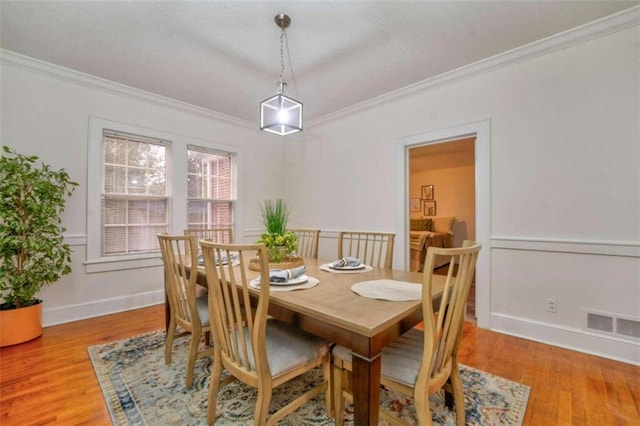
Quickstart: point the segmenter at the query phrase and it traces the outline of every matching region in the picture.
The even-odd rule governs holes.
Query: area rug
[[[88,347],[88,351],[114,425],[206,425],[206,403],[211,364],[208,358],[196,360],[194,384],[192,389],[185,389],[185,372],[188,338],[179,339],[174,345],[172,365],[164,365],[164,331],[157,331],[143,335],[101,345]],[[467,425],[520,425],[525,411],[530,389],[524,385],[465,366],[461,366],[461,373],[464,386]],[[257,394],[254,389],[236,381],[219,390],[216,425],[251,425],[253,409]],[[326,414],[324,396],[319,396],[285,418],[280,424],[293,426],[308,425],[334,425],[333,421]],[[288,395],[299,392],[313,382],[321,379],[321,371],[317,369],[297,379],[283,385],[274,391],[271,407],[274,411],[286,403]],[[387,407],[409,422],[417,423],[411,398],[383,389],[381,399]],[[443,399],[436,395],[430,399],[435,425],[455,425],[455,415],[444,406]],[[345,425],[353,425],[353,411],[351,406],[346,406]]]

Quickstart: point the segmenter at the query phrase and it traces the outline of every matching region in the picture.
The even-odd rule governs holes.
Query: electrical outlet
[[[547,301],[547,312],[553,313],[557,313],[557,299],[552,298],[548,298]]]

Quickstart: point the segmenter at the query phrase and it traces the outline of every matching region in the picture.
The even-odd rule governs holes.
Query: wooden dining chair
[[[394,242],[395,234],[391,233],[348,231],[340,231],[338,237],[338,259],[349,256],[358,258],[365,264],[373,267],[392,269]]]
[[[310,229],[288,229],[288,231],[293,232],[297,236],[298,240],[298,247],[297,254],[302,257],[317,259],[318,257],[318,250],[319,238],[320,230]]]
[[[217,227],[215,228],[188,228],[184,230],[184,235],[188,236],[192,236],[198,241],[204,239],[209,239],[215,242],[226,243],[234,243],[233,234],[233,228],[229,227]]]
[[[457,360],[457,353],[460,342],[465,313],[465,304],[473,278],[478,254],[482,245],[476,242],[465,241],[462,248],[441,248],[429,247],[427,251],[422,291],[424,330],[414,328],[399,337],[383,349],[381,363],[381,384],[388,388],[413,396],[416,413],[420,425],[432,425],[432,420],[428,397],[443,388],[453,396],[457,425],[465,425],[465,410],[462,383]],[[345,398],[352,400],[352,395],[349,388],[350,374],[352,369],[350,349],[337,345],[333,350],[333,365],[336,417],[336,426],[342,426],[343,420]],[[448,257],[451,265],[458,264],[457,273],[453,275],[453,267],[449,269],[442,297],[435,307],[431,297],[432,291],[433,267],[436,255]],[[392,424],[404,424],[399,418],[380,407],[380,417]]]
[[[215,350],[208,399],[207,420],[209,425],[215,422],[218,390],[226,383],[221,381],[223,369],[239,380],[258,389],[258,396],[254,411],[254,425],[273,425],[316,396],[324,392],[328,411],[332,415],[330,350],[329,342],[305,332],[296,327],[268,317],[269,298],[270,294],[268,256],[266,247],[262,244],[221,244],[204,240],[200,242],[204,258],[207,280],[209,287],[209,311]],[[269,408],[273,389],[290,380],[316,367],[322,367],[324,378],[322,382],[301,394],[296,396],[282,408],[269,415]],[[247,276],[248,262],[258,254],[260,273],[260,286],[257,290],[251,287]],[[217,265],[215,259],[228,258],[232,252],[236,253],[240,263],[237,267],[229,267],[221,264]]]
[[[167,331],[165,351],[165,363],[168,364],[172,362],[173,341],[177,338],[187,335],[191,338],[188,352],[185,384],[189,390],[193,384],[195,360],[200,357],[213,355],[213,348],[207,345],[210,332],[207,295],[197,297],[196,290],[196,273],[191,274],[189,268],[193,265],[197,265],[197,244],[195,238],[188,236],[173,236],[162,234],[158,236],[165,273],[166,290],[169,303],[169,311],[170,319]],[[206,336],[205,345],[200,349],[202,336]],[[178,326],[182,329],[179,333]]]

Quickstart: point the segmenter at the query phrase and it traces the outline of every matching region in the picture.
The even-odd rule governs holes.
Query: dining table
[[[377,425],[380,390],[381,358],[383,347],[422,321],[422,300],[398,301],[364,297],[352,290],[352,286],[359,283],[383,280],[387,283],[400,282],[422,284],[423,273],[400,270],[368,267],[362,270],[334,271],[326,266],[333,261],[305,258],[304,262],[307,267],[306,276],[318,279],[318,284],[312,287],[293,291],[274,291],[271,285],[268,312],[270,316],[296,326],[305,331],[351,349],[352,356],[352,384],[354,412],[354,424],[360,426]],[[435,275],[432,285],[432,304],[437,305],[443,292],[446,277]],[[207,283],[204,267],[198,267],[197,283],[206,287]],[[247,279],[257,278],[260,273],[248,270]]]

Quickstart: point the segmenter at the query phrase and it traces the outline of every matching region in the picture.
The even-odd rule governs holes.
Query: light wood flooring
[[[111,425],[110,418],[86,350],[88,346],[120,339],[164,328],[164,305],[157,306],[45,328],[43,336],[30,342],[0,349],[0,425]],[[471,322],[466,322],[459,354],[461,363],[531,386],[531,393],[524,420],[524,425],[640,425],[640,368],[630,365],[480,329]]]

